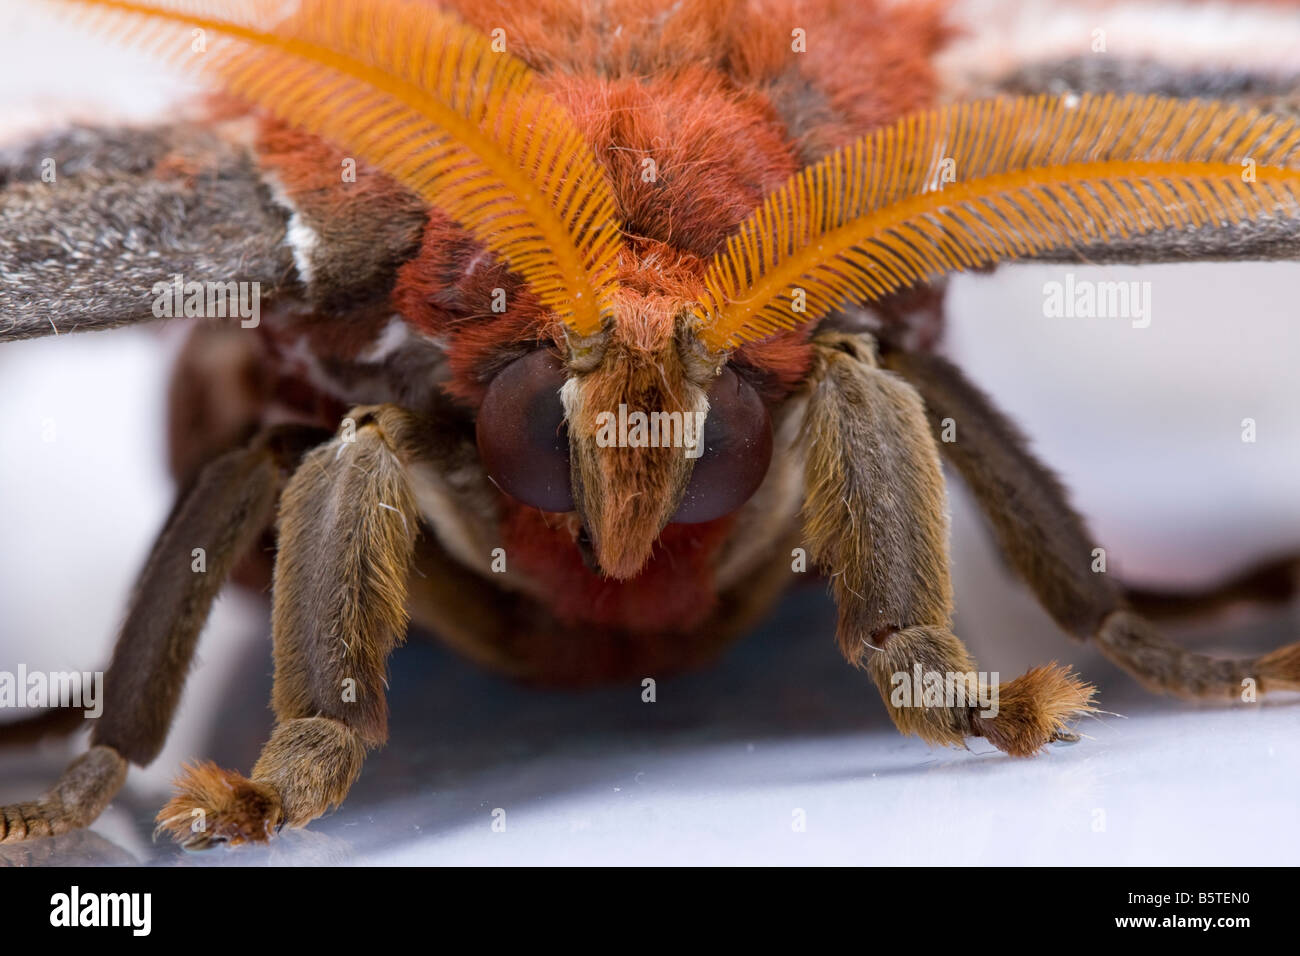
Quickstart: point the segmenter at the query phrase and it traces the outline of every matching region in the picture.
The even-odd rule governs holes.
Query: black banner
[[[692,932],[720,932],[733,939],[784,924],[793,932],[814,931],[817,918],[842,924],[822,928],[841,936],[845,915],[891,924],[894,933],[927,945],[944,932],[968,944],[988,934],[1048,932],[1074,943],[1111,938],[1184,946],[1194,936],[1225,946],[1277,937],[1295,926],[1291,873],[1280,869],[941,869],[877,868],[824,880],[822,874],[778,874],[733,868],[721,894],[718,873],[660,868],[597,873],[574,868],[539,881],[535,873],[483,869],[451,873],[408,868],[249,868],[202,865],[151,869],[10,869],[0,871],[6,941],[17,945],[33,937],[74,935],[129,946],[149,940],[198,942],[210,934],[257,932],[258,944],[276,942],[340,944],[386,936],[385,926],[409,929],[416,920],[431,947],[442,927],[454,938],[485,924],[496,935],[516,927],[539,944],[569,921],[576,936],[600,926],[616,941],[622,931],[658,934],[676,923]]]

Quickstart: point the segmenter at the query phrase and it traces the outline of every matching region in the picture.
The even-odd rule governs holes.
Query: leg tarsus
[[[1096,634],[1096,641],[1103,654],[1149,689],[1191,699],[1252,700],[1255,696],[1244,693],[1252,684],[1258,693],[1287,690],[1300,690],[1300,643],[1285,646],[1258,658],[1221,658],[1188,651],[1169,640],[1152,624],[1136,613],[1121,609],[1106,616]]]
[[[922,706],[919,701],[894,699],[899,680],[910,682],[915,669],[919,667],[922,674],[968,673],[974,669],[974,662],[963,644],[944,626],[914,626],[895,630],[875,637],[880,642],[878,651],[867,651],[866,666],[896,726],[901,733],[917,736],[931,745],[963,746],[966,738],[973,735],[969,706]]]
[[[94,746],[71,763],[54,786],[37,800],[0,807],[0,843],[13,842],[35,837],[54,836],[86,826],[95,820],[124,784],[127,771],[127,760],[112,747]]]
[[[282,796],[286,824],[295,827],[302,826],[339,805],[360,773],[365,755],[365,747],[358,733],[340,721],[323,717],[291,719],[277,726],[254,767],[253,778],[275,786]]]
[[[963,746],[967,737],[982,737],[1010,756],[1033,756],[1055,741],[1078,739],[1070,728],[1070,722],[1096,710],[1091,703],[1096,690],[1058,663],[1034,668],[1010,681],[998,684],[988,706],[970,695],[990,692],[979,686],[974,661],[959,640],[945,628],[931,626],[900,629],[884,637],[880,650],[866,658],[866,665],[899,731],[918,736],[931,745]],[[976,689],[958,680],[951,685],[963,696],[951,704],[928,705],[912,699],[897,701],[894,695],[901,681],[910,683],[918,666],[922,675],[936,675],[941,682],[968,674],[976,680]]]

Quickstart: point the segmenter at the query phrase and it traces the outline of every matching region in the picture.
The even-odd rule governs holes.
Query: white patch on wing
[[[411,336],[407,323],[399,315],[394,315],[369,348],[358,356],[358,362],[377,364],[382,362],[408,342]]]
[[[264,171],[263,178],[270,191],[274,202],[290,212],[286,230],[286,242],[289,246],[300,280],[309,287],[313,279],[312,259],[316,250],[320,244],[320,238],[317,232],[308,225],[295,205],[290,198],[283,184],[274,173]]]
[[[969,97],[987,83],[1029,64],[1086,56],[1151,59],[1169,67],[1200,71],[1231,68],[1284,76],[1300,74],[1300,7],[1281,3],[1220,2],[1198,3],[1163,0],[966,0],[955,4],[950,18],[960,33],[936,60],[945,97]],[[1094,30],[1104,30],[1106,53],[1093,53]]]

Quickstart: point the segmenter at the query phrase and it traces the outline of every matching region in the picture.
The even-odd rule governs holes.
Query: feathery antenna
[[[595,156],[563,108],[534,84],[532,71],[518,58],[492,49],[489,39],[426,3],[403,0],[303,0],[287,18],[283,0],[135,2],[131,0],[49,0],[91,14],[84,18],[119,40],[141,46],[159,58],[214,74],[224,89],[294,125],[321,136],[380,169],[444,212],[507,262],[562,321],[581,335],[597,331],[612,308],[620,230],[612,190]]]
[[[1300,215],[1300,124],[1289,118],[1208,102],[1107,94],[1072,98],[1021,97],[960,104],[906,117],[835,152],[797,174],[744,221],[706,271],[707,300],[697,309],[703,341],[722,350],[818,319],[849,302],[875,300],[899,288],[957,270],[1167,230],[1229,226],[1275,214]]]

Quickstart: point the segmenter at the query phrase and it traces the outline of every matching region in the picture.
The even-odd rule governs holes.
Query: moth
[[[208,608],[225,581],[272,582],[275,728],[248,776],[204,762],[185,767],[157,826],[188,848],[265,841],[338,805],[387,731],[384,673],[412,620],[482,665],[540,685],[635,681],[706,663],[753,624],[806,566],[823,571],[838,608],[837,642],[849,663],[868,672],[898,730],[939,746],[981,737],[1013,757],[1037,754],[1095,709],[1093,687],[1064,667],[1046,664],[997,686],[994,711],[966,684],[955,699],[897,701],[898,676],[972,674],[977,667],[953,629],[942,455],[974,492],[1008,561],[1068,636],[1090,642],[1149,688],[1193,698],[1238,699],[1245,682],[1264,692],[1300,689],[1300,643],[1248,660],[1190,653],[1163,636],[1152,618],[1295,593],[1295,561],[1272,563],[1198,594],[1141,593],[1094,569],[1095,540],[1012,422],[933,347],[942,324],[944,275],[1013,260],[1108,263],[1294,258],[1300,249],[1300,64],[1268,61],[1231,75],[1137,57],[1060,54],[941,59],[960,40],[959,13],[943,5],[824,0],[508,0],[231,2],[50,0],[87,28],[204,75],[215,89],[204,120],[146,128],[73,128],[7,153],[0,171],[0,340],[98,330],[170,316],[193,327],[174,376],[170,454],[180,493],[133,592],[104,683],[104,708],[85,751],[42,798],[0,809],[0,840],[15,841],[87,826],[164,742]],[[57,708],[2,727],[6,743],[77,729],[80,712]],[[1251,12],[1295,25],[1290,6]],[[58,160],[57,184],[39,176],[44,157]]]

